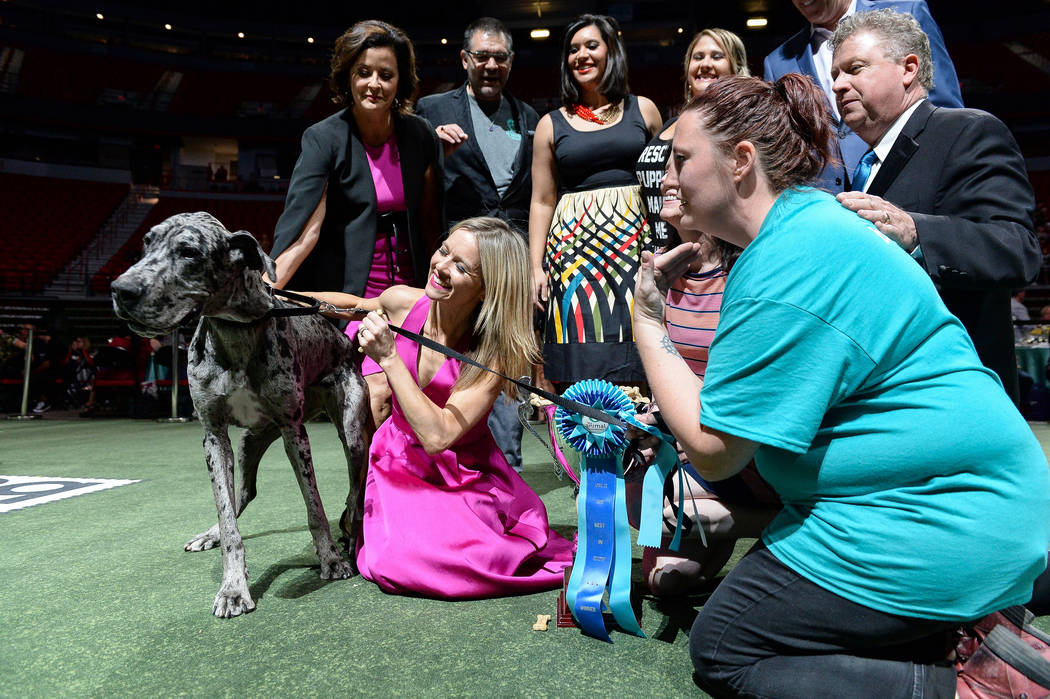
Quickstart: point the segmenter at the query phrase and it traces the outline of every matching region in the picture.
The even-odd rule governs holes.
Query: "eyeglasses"
[[[495,60],[497,64],[501,65],[507,63],[510,59],[513,53],[502,52],[472,51],[464,48],[466,53],[470,55],[478,65],[484,65],[491,59]]]

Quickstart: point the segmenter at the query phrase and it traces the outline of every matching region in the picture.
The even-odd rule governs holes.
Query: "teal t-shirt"
[[[703,424],[760,443],[755,459],[760,473],[779,493],[785,506],[762,536],[776,558],[809,580],[849,600],[883,612],[931,619],[968,620],[1030,599],[1034,579],[1044,568],[1050,537],[1050,473],[1040,445],[993,373],[982,367],[964,327],[943,305],[929,277],[906,252],[826,193],[804,188],[782,193],[767,216],[756,239],[742,252],[729,277],[701,398]]]

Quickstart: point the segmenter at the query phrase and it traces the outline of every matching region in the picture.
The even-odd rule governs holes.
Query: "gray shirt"
[[[498,192],[501,197],[512,180],[514,163],[522,141],[521,126],[515,122],[509,102],[501,97],[498,109],[488,114],[478,103],[474,97],[467,93],[475,135]]]

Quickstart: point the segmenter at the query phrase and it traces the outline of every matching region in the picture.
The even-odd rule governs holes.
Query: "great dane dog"
[[[261,277],[263,270],[275,282],[275,265],[252,236],[243,230],[232,234],[208,212],[178,214],[153,227],[145,237],[143,257],[111,284],[114,311],[140,336],[164,335],[195,318],[200,318],[189,349],[188,376],[193,403],[204,430],[204,450],[218,514],[218,524],[187,542],[186,551],[202,551],[221,544],[224,576],[212,609],[217,617],[234,617],[256,608],[248,587],[244,547],[236,519],[255,496],[258,464],[266,448],[281,435],[306,504],[309,525],[324,579],[348,578],[356,572],[334,543],[317,488],[305,422],[321,411],[328,413],[344,445],[350,476],[347,535],[349,553],[353,553],[362,503],[361,493],[368,445],[373,429],[366,384],[361,376],[358,346],[324,318],[316,315],[274,316],[271,308],[288,306],[273,299]],[[247,428],[240,441],[238,460],[241,478],[234,505],[234,463],[228,427],[232,424]]]

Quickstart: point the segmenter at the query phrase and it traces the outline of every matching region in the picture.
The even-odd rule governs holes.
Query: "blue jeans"
[[[943,660],[948,649],[949,634],[959,623],[896,616],[877,611],[849,601],[814,584],[785,566],[759,542],[718,586],[694,622],[690,636],[690,651],[699,685],[717,697],[730,696],[814,699],[821,697],[869,697],[877,699],[896,697],[955,697],[956,674],[951,664]]]

